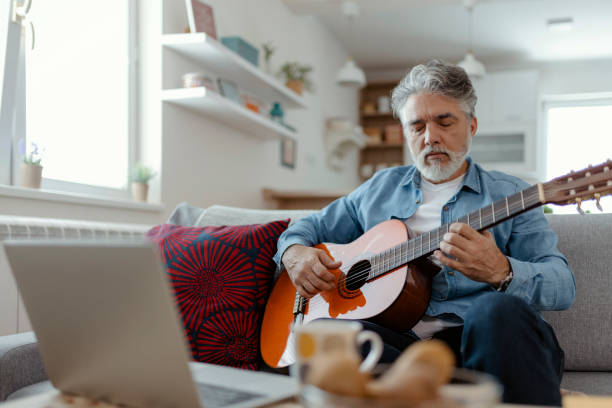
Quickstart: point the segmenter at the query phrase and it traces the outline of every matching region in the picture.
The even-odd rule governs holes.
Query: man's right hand
[[[286,249],[281,260],[290,278],[300,295],[306,298],[310,298],[322,291],[329,290],[335,287],[334,276],[328,269],[336,269],[340,267],[341,261],[334,261],[328,256],[326,252],[320,249],[295,244]]]

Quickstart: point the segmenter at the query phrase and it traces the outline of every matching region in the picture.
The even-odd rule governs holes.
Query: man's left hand
[[[453,223],[450,227],[448,232],[443,236],[443,240],[440,244],[440,250],[434,251],[434,256],[443,264],[462,273],[469,278],[473,280],[488,283],[497,287],[506,277],[510,271],[510,263],[497,246],[493,236],[489,231],[478,232],[465,223]],[[446,255],[452,255],[453,259]]]

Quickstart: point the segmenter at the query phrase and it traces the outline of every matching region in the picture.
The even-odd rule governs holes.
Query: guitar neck
[[[371,269],[367,280],[371,280],[392,270],[419,258],[427,256],[438,249],[445,233],[449,232],[450,225],[455,222],[464,223],[478,231],[483,231],[522,213],[539,206],[544,203],[542,187],[539,183],[528,188],[459,218],[449,223],[411,239],[373,256],[369,260],[371,264]]]

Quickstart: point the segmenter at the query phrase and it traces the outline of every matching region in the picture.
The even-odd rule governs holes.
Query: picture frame
[[[229,99],[242,106],[244,106],[244,101],[240,93],[237,85],[233,82],[229,80],[221,78],[217,78],[219,93],[223,96]]]
[[[294,169],[296,164],[296,157],[297,141],[289,137],[282,137],[280,147],[281,165],[293,169]]]
[[[192,33],[203,32],[215,39],[217,39],[216,29],[212,7],[198,0],[185,0],[186,6],[187,16],[189,27],[189,32]]]

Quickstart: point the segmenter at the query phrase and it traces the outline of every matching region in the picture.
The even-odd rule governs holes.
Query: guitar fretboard
[[[369,259],[371,267],[367,280],[370,280],[421,257],[427,256],[438,249],[445,233],[449,232],[450,225],[455,222],[464,223],[478,231],[483,231],[521,213],[541,205],[538,184],[528,188],[459,218],[447,224],[418,236],[373,256]]]

